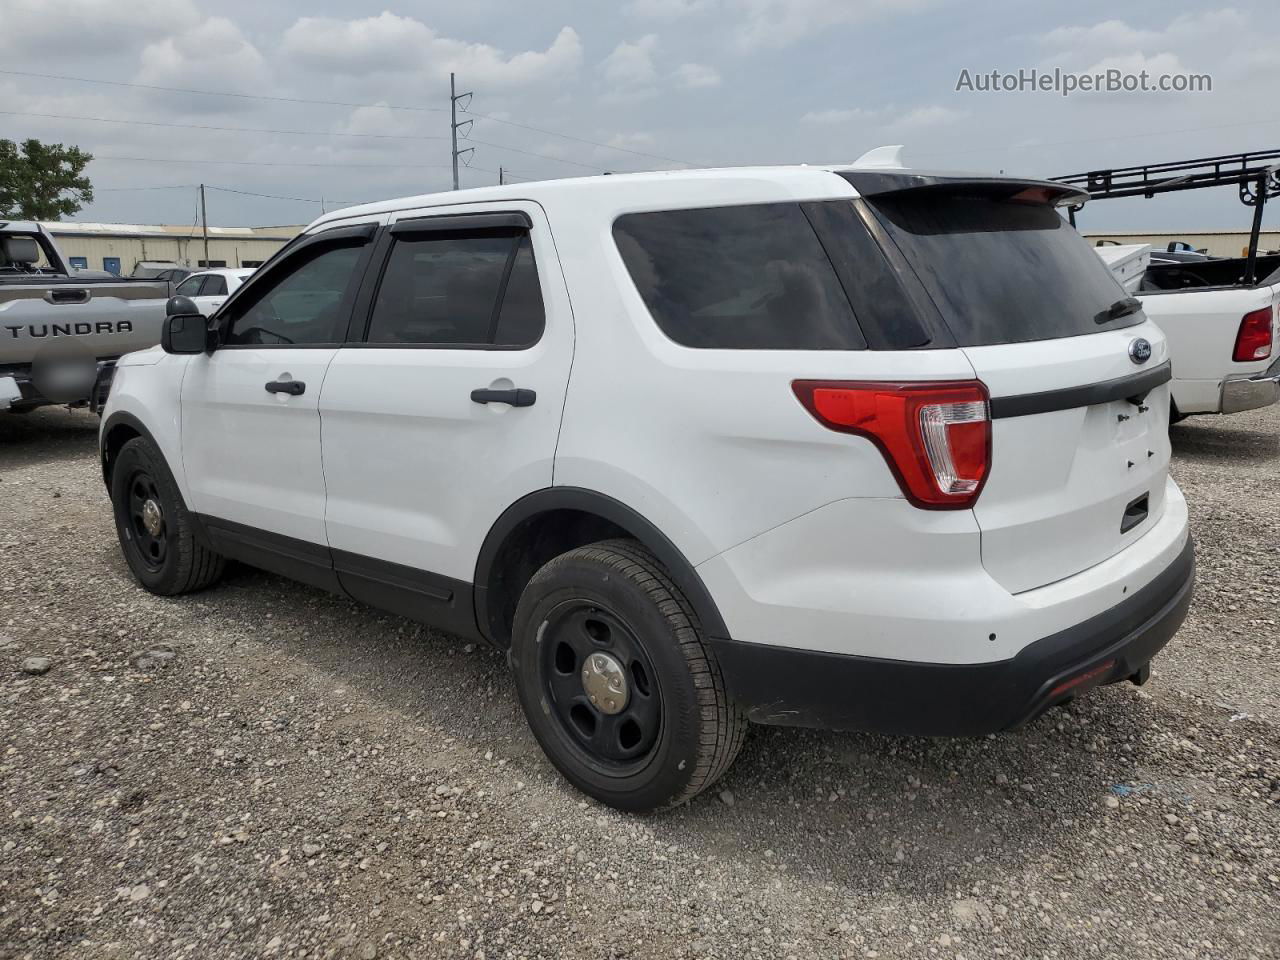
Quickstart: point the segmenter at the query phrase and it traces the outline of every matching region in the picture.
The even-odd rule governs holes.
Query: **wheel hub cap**
[[[596,652],[587,657],[581,672],[583,687],[590,701],[598,710],[607,715],[614,715],[625,709],[629,696],[629,692],[625,673],[620,662],[608,653]]]
[[[154,499],[149,499],[143,504],[142,513],[143,525],[148,533],[154,537],[160,534],[163,518],[160,506]]]

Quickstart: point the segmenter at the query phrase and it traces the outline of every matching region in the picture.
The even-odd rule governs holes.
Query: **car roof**
[[[358,217],[398,212],[423,207],[524,200],[547,206],[562,204],[624,206],[630,201],[657,202],[663,194],[675,195],[674,206],[697,206],[684,200],[692,195],[701,198],[706,206],[737,202],[764,202],[855,195],[848,182],[831,175],[836,172],[859,168],[843,165],[754,166],[671,170],[601,175],[474,188],[392,199],[332,211],[315,220],[304,232],[311,232],[326,225]]]
[[[309,225],[304,233],[353,219],[434,207],[524,201],[609,221],[625,212],[760,203],[850,198],[908,189],[926,189],[968,182],[989,188],[1002,184],[1044,189],[1065,195],[1078,193],[1081,202],[1088,197],[1082,190],[1059,183],[1014,176],[903,167],[897,163],[897,146],[875,149],[853,163],[827,165],[755,166],[670,170],[549,180],[428,194],[360,205],[327,213]]]
[[[228,277],[243,278],[248,276],[254,272],[257,268],[210,268],[208,269],[203,269],[193,272],[187,279],[194,276],[217,275]]]

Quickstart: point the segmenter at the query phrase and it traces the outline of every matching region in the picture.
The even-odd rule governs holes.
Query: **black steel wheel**
[[[127,481],[129,522],[131,535],[128,545],[136,554],[140,562],[150,570],[158,570],[163,566],[167,553],[168,533],[161,504],[162,498],[154,478],[144,469],[139,468],[132,471]]]
[[[662,721],[661,696],[656,670],[638,637],[623,619],[597,603],[569,599],[548,614],[538,663],[543,693],[560,723],[590,762],[633,768],[646,762],[657,741]]]
[[[510,655],[521,703],[531,728],[549,759],[573,785],[604,803],[630,811],[655,810],[685,802],[715,782],[731,764],[745,736],[747,720],[728,698],[718,665],[690,605],[654,556],[633,540],[611,540],[576,548],[540,567],[522,592],[516,611]]]
[[[134,577],[150,592],[167,596],[203,589],[217,580],[223,572],[225,561],[205,545],[197,534],[194,519],[187,510],[175,481],[160,451],[146,437],[135,437],[122,446],[113,461],[109,484],[117,531],[123,555]]]

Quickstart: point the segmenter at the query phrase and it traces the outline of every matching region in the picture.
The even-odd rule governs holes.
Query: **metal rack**
[[[1245,277],[1247,283],[1256,282],[1256,261],[1265,204],[1268,199],[1280,196],[1280,150],[1267,150],[1222,156],[1093,171],[1052,178],[1057,181],[1084,189],[1095,199],[1141,196],[1149,199],[1161,193],[1225,186],[1237,186],[1240,201],[1254,210]],[[1078,205],[1068,209],[1073,226]]]

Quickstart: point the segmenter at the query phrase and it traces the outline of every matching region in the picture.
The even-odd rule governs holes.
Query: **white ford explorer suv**
[[[681,802],[706,788],[731,765],[749,721],[931,735],[1007,731],[1095,685],[1147,678],[1149,661],[1180,626],[1190,601],[1194,568],[1185,501],[1170,477],[1166,342],[1056,208],[1081,196],[1063,184],[868,169],[796,167],[637,174],[479,189],[374,204],[326,214],[255,274],[207,321],[182,297],[170,301],[162,348],[121,360],[101,427],[102,462],[126,562],[145,589],[166,596],[208,587],[234,558],[506,650],[527,720],[550,760],[581,790],[620,809],[645,810]]]

